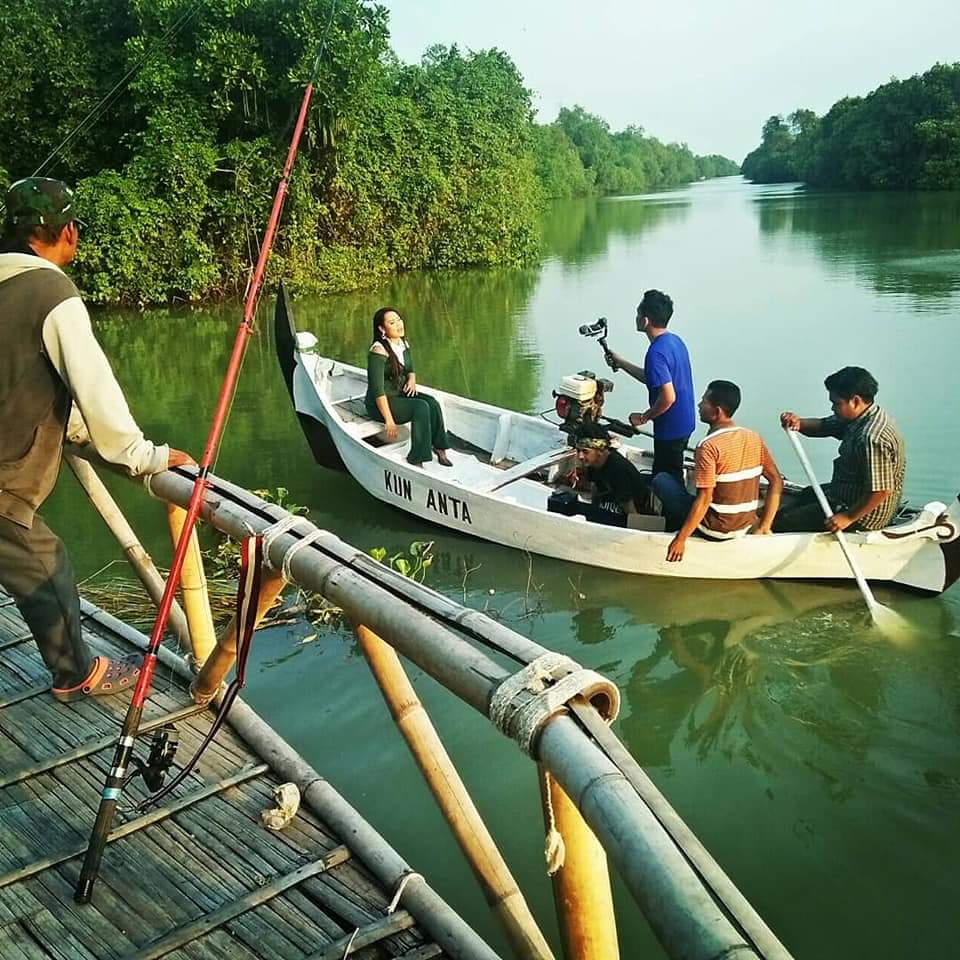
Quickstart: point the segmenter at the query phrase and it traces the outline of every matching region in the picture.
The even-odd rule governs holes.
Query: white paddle
[[[906,626],[906,622],[897,614],[877,601],[855,558],[852,553],[843,532],[838,530],[834,534],[841,548],[866,604],[874,625],[900,631]],[[798,432],[784,428],[794,448],[809,482],[824,513],[825,518],[831,517],[834,513],[827,500],[822,488],[817,480],[810,462],[800,442]]]

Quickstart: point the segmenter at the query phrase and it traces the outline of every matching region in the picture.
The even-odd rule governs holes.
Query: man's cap
[[[8,227],[16,227],[23,225],[61,228],[75,219],[73,191],[62,181],[46,178],[32,177],[19,180],[10,187],[6,195],[6,219]]]

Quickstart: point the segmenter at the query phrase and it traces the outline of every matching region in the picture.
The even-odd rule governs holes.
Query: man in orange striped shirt
[[[761,437],[753,431],[736,425],[732,418],[739,406],[741,397],[740,389],[730,381],[716,380],[709,384],[699,404],[699,418],[711,428],[695,450],[695,472],[696,496],[691,495],[669,474],[659,473],[654,478],[651,486],[663,505],[668,530],[679,530],[667,550],[667,561],[682,561],[687,539],[696,532],[711,540],[731,539],[748,533],[769,534],[779,505],[783,484],[781,476]],[[760,476],[767,480],[769,485],[762,515],[758,520]]]

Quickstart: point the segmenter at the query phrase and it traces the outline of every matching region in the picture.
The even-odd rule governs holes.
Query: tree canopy
[[[244,289],[303,88],[331,14],[332,0],[60,0],[21,0],[0,7],[0,186],[31,172],[129,71],[137,66],[131,81],[46,173],[77,184],[77,201],[86,225],[75,276],[91,301],[141,304],[231,296]],[[537,220],[544,198],[648,189],[726,172],[720,158],[696,158],[684,145],[664,145],[635,128],[612,134],[604,122],[575,106],[548,126],[534,123],[531,92],[504,51],[430,47],[418,65],[402,65],[390,50],[386,9],[367,0],[338,0],[270,272],[305,290],[332,291],[371,285],[393,271],[418,268],[530,263],[538,254]]]
[[[764,123],[761,144],[745,158],[742,168],[743,176],[760,183],[800,180],[812,185],[850,189],[960,189],[960,62],[952,65],[936,65],[925,73],[902,81],[894,79],[864,97],[847,97],[837,101],[821,119],[808,109],[797,110],[786,118],[774,115]]]

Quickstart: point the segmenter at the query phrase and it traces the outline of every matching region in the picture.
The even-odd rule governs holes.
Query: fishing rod
[[[338,5],[334,0],[328,22],[304,92],[252,279],[246,293],[242,319],[238,328],[192,491],[183,525],[133,695],[119,735],[110,771],[107,777],[81,871],[74,893],[75,903],[85,904],[90,902],[110,829],[122,791],[162,640],[192,534],[197,521],[238,379],[246,347],[252,332],[258,297],[277,228],[327,38]]]

